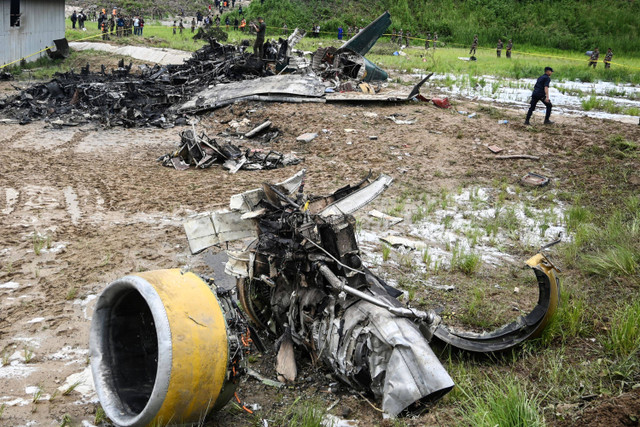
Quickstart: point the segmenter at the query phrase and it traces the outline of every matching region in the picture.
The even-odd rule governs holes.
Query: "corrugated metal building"
[[[65,38],[65,0],[0,0],[0,65],[8,63],[38,51],[53,44],[53,39]],[[47,53],[43,52],[26,60],[35,60]]]

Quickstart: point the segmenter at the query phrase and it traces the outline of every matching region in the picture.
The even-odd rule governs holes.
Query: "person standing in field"
[[[410,33],[408,30],[405,34],[405,46],[408,47],[410,46]]]
[[[196,23],[196,19],[194,18],[192,18],[191,25],[191,32],[194,33],[195,31]]]
[[[258,17],[258,26],[252,22],[251,24],[257,34],[256,40],[254,44],[254,53],[260,61],[264,54],[264,44],[266,29],[266,25],[262,17]]]
[[[531,98],[531,102],[529,110],[528,110],[524,124],[526,125],[530,125],[530,119],[535,109],[538,102],[542,101],[546,108],[544,124],[553,124],[553,122],[549,120],[550,118],[552,107],[549,96],[549,86],[551,79],[550,77],[554,70],[550,67],[545,67],[545,73],[538,78],[533,90]]]
[[[288,33],[288,28],[286,22],[283,22],[282,29],[282,35],[286,36]]]
[[[470,50],[469,54],[472,55],[472,54],[475,55],[478,44],[478,38],[477,33],[474,37]]]
[[[76,28],[77,16],[76,11],[74,10],[70,18],[72,25],[72,29],[74,29]]]
[[[404,30],[400,29],[397,36],[397,41],[399,45],[402,45],[403,37],[403,31]]]
[[[432,39],[431,34],[429,31],[426,36],[425,45],[425,50],[428,50],[430,46],[430,43]]]
[[[434,32],[433,39],[433,48],[435,51],[437,44],[438,36],[436,32]]]
[[[176,35],[177,29],[177,22],[175,19],[173,22],[173,35]]]
[[[503,48],[503,43],[501,39],[498,39],[497,48],[497,57],[500,58],[501,56],[501,52]]]
[[[610,69],[611,62],[613,55],[613,53],[611,48],[608,48],[608,50],[605,56],[604,61],[604,65],[605,69]]]
[[[343,38],[343,27],[340,25],[338,29],[338,40],[342,40]]]
[[[599,58],[599,49],[596,47],[592,54],[591,54],[588,66],[593,66],[594,70],[596,68],[597,62]]]
[[[511,52],[513,45],[513,43],[511,39],[509,39],[509,40],[506,47],[506,56],[507,58],[511,58]]]

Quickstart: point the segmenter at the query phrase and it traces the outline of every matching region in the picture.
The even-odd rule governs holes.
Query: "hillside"
[[[475,33],[479,35],[480,46],[494,46],[498,38],[511,39],[518,45],[584,51],[599,47],[602,52],[610,47],[617,53],[638,56],[640,52],[640,3],[636,0],[467,0],[384,0],[372,2],[361,0],[266,0],[252,2],[248,9],[243,1],[248,19],[263,15],[269,26],[281,26],[285,21],[290,29],[298,26],[308,29],[315,23],[319,23],[323,31],[335,32],[339,26],[364,26],[384,11],[389,9],[393,22],[391,29],[410,31],[413,36],[423,37],[429,32],[437,32],[440,41],[451,44],[469,45]],[[199,10],[204,12],[212,1],[202,0],[185,1],[175,0],[116,0],[112,3],[128,13],[170,16],[183,12],[188,15],[193,15]],[[86,7],[100,3],[72,0],[67,5]],[[237,16],[237,9],[227,15]]]
[[[412,35],[423,36],[429,31],[437,31],[440,41],[469,45],[475,33],[479,35],[480,45],[493,46],[498,38],[513,39],[516,44],[585,51],[598,46],[602,51],[611,46],[615,52],[636,55],[640,52],[640,37],[639,30],[640,2],[616,0],[558,0],[554,1],[514,0],[383,0],[374,2],[358,0],[264,0],[263,5],[258,1],[253,2],[249,9],[249,17],[264,16],[269,26],[280,26],[285,19],[289,28],[296,26],[308,28],[315,22],[320,22],[322,30],[331,31],[337,30],[338,26],[364,25],[384,11],[389,9],[393,22],[391,29],[408,29]]]

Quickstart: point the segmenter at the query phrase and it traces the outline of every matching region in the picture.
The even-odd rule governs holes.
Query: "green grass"
[[[543,347],[547,347],[557,336],[561,342],[566,342],[571,339],[577,337],[586,336],[591,330],[587,309],[588,305],[583,296],[565,283],[562,283],[561,296],[558,309],[547,326],[543,331],[539,341]]]
[[[365,5],[361,2],[332,0],[299,2],[291,0],[265,0],[263,4],[253,1],[246,11],[249,17],[264,16],[268,26],[280,26],[285,19],[289,28],[297,26],[309,28],[313,22],[320,22],[322,30],[334,34],[339,25],[348,26],[353,25],[364,26],[386,10],[390,11],[392,22],[389,30],[402,28],[419,37],[424,36],[429,31],[438,33],[439,41],[449,44],[455,43],[465,46],[467,54],[474,34],[479,34],[479,47],[489,49],[495,57],[495,44],[498,38],[514,40],[516,51],[523,44],[566,50],[571,49],[581,52],[599,46],[602,51],[611,46],[615,51],[614,61],[624,52],[630,55],[637,55],[640,50],[637,17],[640,12],[640,6],[635,2],[622,2],[611,0],[586,0],[582,2],[563,0],[542,3],[513,0],[487,0],[468,2],[461,2],[453,0],[383,0]],[[424,41],[415,41],[423,46]]]
[[[470,425],[476,427],[531,427],[544,425],[544,419],[539,410],[540,406],[540,397],[527,391],[520,381],[508,379],[495,382],[488,378],[473,389],[463,390],[466,400],[462,405],[461,414],[463,419],[460,425]]]
[[[452,250],[451,269],[453,271],[459,271],[467,275],[472,275],[477,272],[481,265],[481,258],[479,254],[472,252],[467,252],[462,248],[456,245]]]
[[[96,410],[94,418],[94,423],[95,425],[99,425],[104,422],[108,422],[108,419],[104,410],[99,404],[96,408]]]
[[[34,232],[32,236],[32,240],[34,252],[36,255],[40,255],[41,251],[46,248],[49,249],[51,246],[51,236],[44,236],[38,233],[39,232]]]
[[[622,358],[635,354],[640,350],[640,299],[637,295],[632,302],[625,304],[613,313],[611,319],[610,328],[604,342],[605,348],[616,356]]]
[[[607,278],[635,276],[640,270],[640,208],[640,199],[636,196],[631,196],[623,203],[621,208],[612,210],[605,215],[597,217],[591,213],[588,209],[576,207],[569,209],[565,217],[569,230],[573,232],[572,240],[563,245],[560,250],[566,264],[571,267],[576,267],[585,274]]]
[[[313,400],[303,400],[299,396],[284,413],[277,415],[273,421],[273,425],[279,425],[293,427],[322,427],[322,420],[326,412],[326,410],[320,403]]]
[[[609,113],[616,114],[623,114],[635,116],[640,116],[640,110],[636,107],[627,107],[620,105],[614,100],[606,100],[601,98],[597,98],[595,95],[591,95],[590,97],[581,101],[581,105],[585,111],[596,110],[604,111]]]
[[[423,46],[417,44],[406,49],[407,56],[392,56],[393,52],[398,49],[397,45],[390,43],[389,37],[382,37],[366,57],[385,69],[404,71],[422,70],[426,72],[467,76],[468,84],[480,83],[482,74],[515,79],[540,77],[544,68],[549,65],[555,68],[554,80],[608,81],[640,83],[640,57],[616,58],[618,62],[636,68],[628,68],[614,65],[609,71],[600,66],[595,70],[586,68],[586,56],[581,52],[571,52],[555,49],[526,45],[519,46],[520,52],[514,52],[512,59],[497,58],[493,49],[480,49],[477,54],[478,62],[461,61],[457,58],[468,56],[468,48],[455,46],[450,44],[436,50],[435,54],[426,55]],[[204,45],[204,41],[194,41],[189,28],[181,35],[173,35],[171,27],[159,25],[155,22],[149,22],[144,29],[144,37],[132,36],[125,38],[111,38],[117,44],[143,44],[158,47],[194,51]],[[331,45],[340,46],[342,42],[327,34],[318,39],[304,38],[297,47],[302,50],[314,50],[321,45],[325,47]],[[66,37],[71,41],[90,36],[100,34],[95,23],[89,23],[86,31],[71,30],[71,21],[67,21]],[[230,29],[229,33],[229,43],[235,43],[245,39],[253,39],[254,36]],[[276,28],[268,28],[267,37],[280,37],[281,31]],[[102,41],[99,36],[91,41]],[[290,23],[288,25],[291,30],[296,27]]]

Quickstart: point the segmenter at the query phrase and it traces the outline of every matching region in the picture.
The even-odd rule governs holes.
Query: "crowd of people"
[[[109,40],[111,36],[122,37],[133,35],[143,36],[145,22],[142,15],[128,15],[119,12],[117,8],[113,8],[109,13],[106,9],[102,9],[97,13],[92,12],[86,13],[82,10],[78,13],[74,10],[70,18],[72,25],[72,29],[85,29],[85,22],[89,19],[97,21],[98,29],[102,31],[102,40]]]

